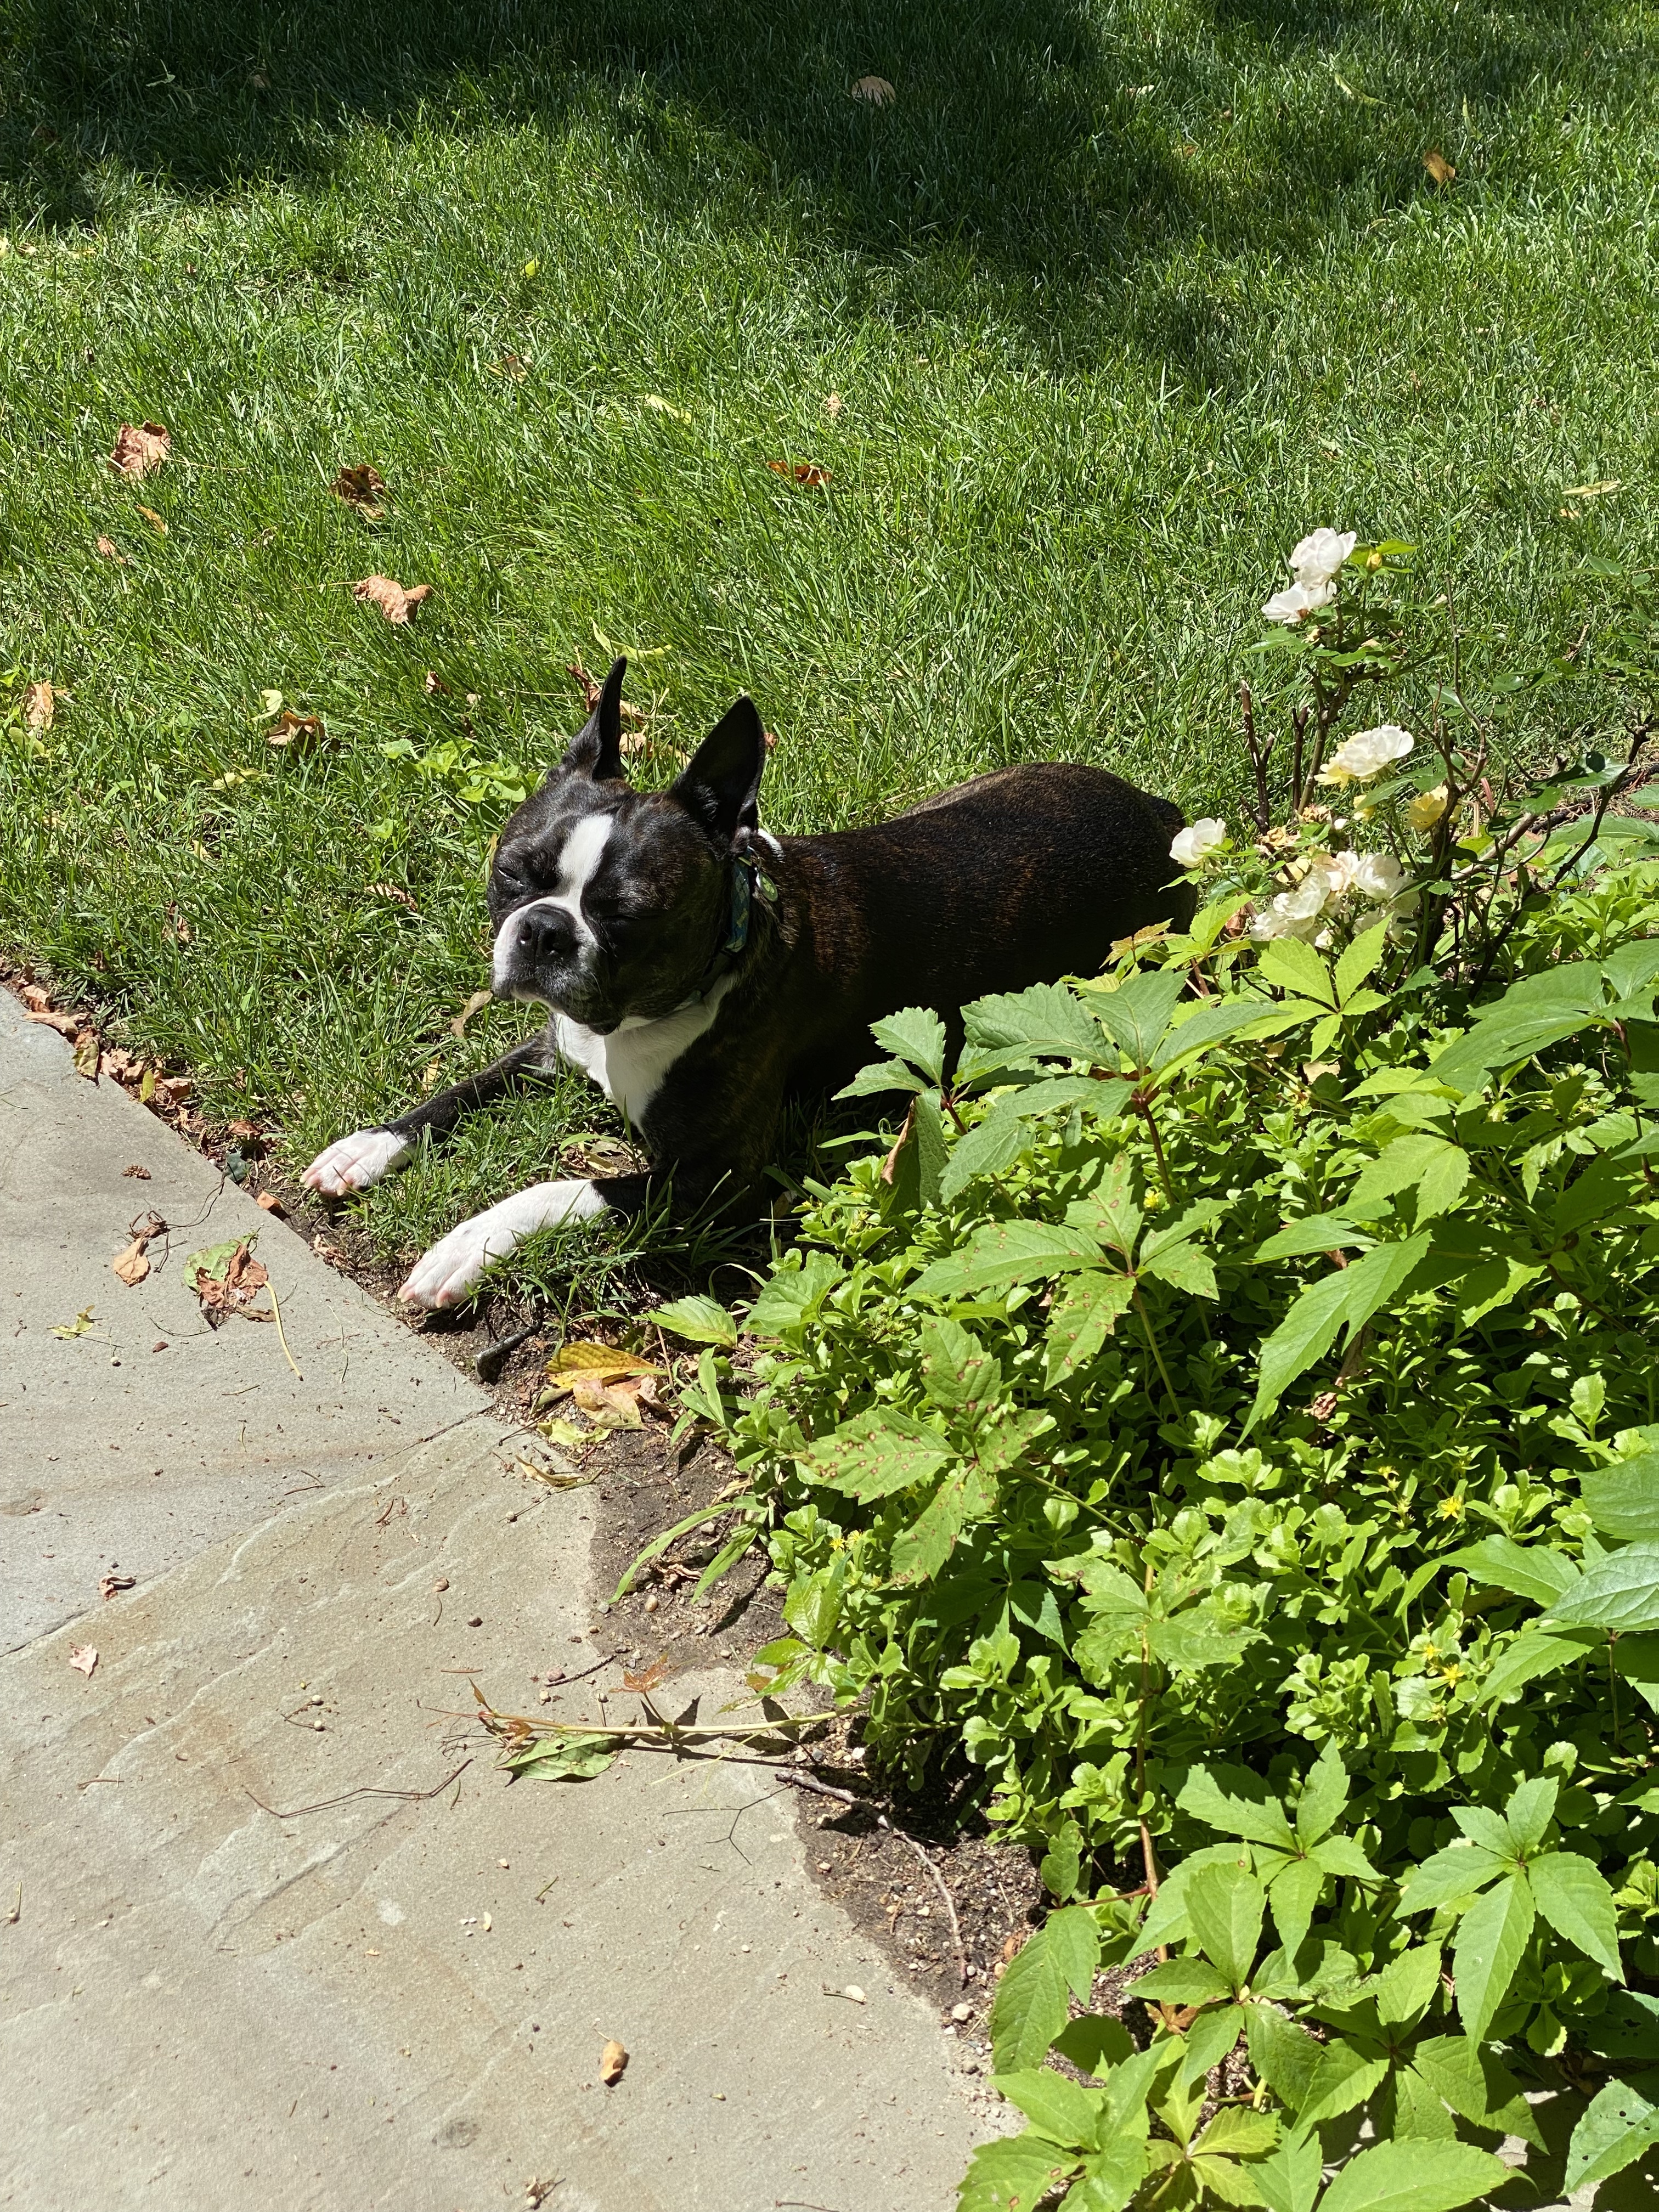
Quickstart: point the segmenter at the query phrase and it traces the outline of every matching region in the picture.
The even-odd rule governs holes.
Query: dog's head
[[[734,855],[757,826],[757,793],[765,757],[765,737],[754,703],[741,697],[711,732],[672,787],[664,792],[636,792],[625,780],[620,745],[621,690],[626,663],[619,658],[611,668],[592,714],[557,768],[504,825],[492,867],[488,896],[495,937],[492,983],[496,995],[542,1003],[603,1034],[629,1018],[658,1018],[684,1004],[702,986],[717,960],[731,927]]]

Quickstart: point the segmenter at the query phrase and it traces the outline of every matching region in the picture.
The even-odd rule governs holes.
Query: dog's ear
[[[766,757],[765,736],[759,713],[746,695],[737,701],[707,738],[672,787],[672,795],[723,842],[732,843],[740,832],[758,827],[757,794]]]
[[[595,781],[619,779],[624,775],[620,747],[622,686],[627,666],[625,656],[614,659],[586,724],[570,744],[562,765],[566,769],[587,773]]]

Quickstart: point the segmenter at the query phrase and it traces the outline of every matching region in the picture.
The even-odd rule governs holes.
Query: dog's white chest
[[[653,1021],[630,1018],[608,1035],[599,1035],[561,1013],[555,1018],[556,1036],[561,1054],[587,1073],[630,1121],[638,1123],[672,1066],[712,1024],[731,978],[722,976],[703,1000]]]

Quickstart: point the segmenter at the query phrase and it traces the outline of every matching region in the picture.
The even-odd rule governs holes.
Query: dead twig
[[[419,1802],[438,1796],[453,1784],[472,1761],[471,1755],[458,1765],[443,1780],[430,1789],[418,1791],[365,1785],[317,1803],[283,1811],[271,1808],[243,1784],[245,1792],[260,1809],[282,1820],[337,1807],[361,1796],[368,1796]]]
[[[288,1364],[298,1380],[303,1382],[303,1376],[295,1362],[286,1340],[275,1283],[268,1276],[266,1285],[270,1296],[273,1318],[279,1343]]]
[[[931,1878],[945,1906],[950,1925],[958,1966],[959,1985],[965,1988],[968,1981],[967,1960],[957,1912],[948,1887],[941,1874],[918,1841],[903,1830],[894,1827],[891,1832],[910,1848]]]

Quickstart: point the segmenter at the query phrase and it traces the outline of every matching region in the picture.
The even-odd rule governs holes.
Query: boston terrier
[[[540,1182],[463,1222],[418,1261],[399,1296],[423,1310],[452,1306],[473,1292],[487,1267],[538,1229],[641,1208],[655,1186],[682,1215],[711,1200],[722,1208],[755,1200],[787,1096],[833,1090],[872,1056],[869,1024],[908,1006],[937,1008],[960,1034],[959,1007],[975,998],[1100,969],[1113,941],[1150,925],[1189,919],[1194,895],[1172,868],[1170,846],[1183,819],[1176,806],[1091,766],[1055,763],[1009,768],[975,778],[878,825],[818,836],[777,837],[760,828],[757,801],[767,745],[758,711],[746,696],[732,706],[668,790],[636,791],[626,781],[620,747],[621,658],[560,766],[506,823],[489,879],[495,994],[544,1006],[549,1024],[491,1066],[386,1124],[336,1140],[309,1165],[303,1182],[331,1198],[368,1188],[424,1139],[442,1136],[468,1110],[568,1063],[583,1068],[622,1111],[649,1153],[652,1171]]]

